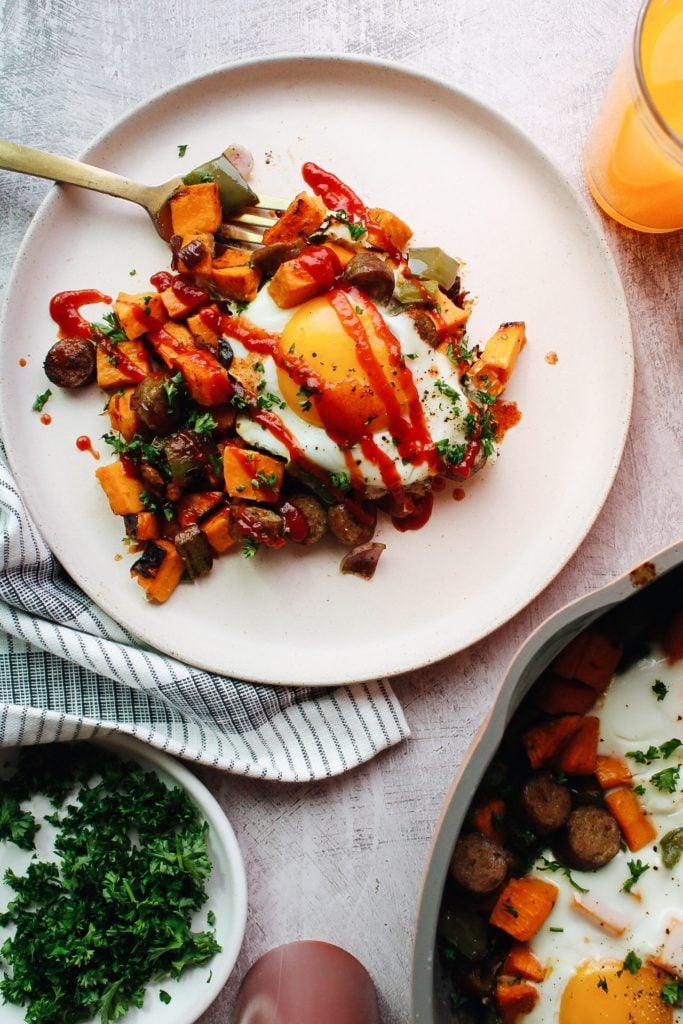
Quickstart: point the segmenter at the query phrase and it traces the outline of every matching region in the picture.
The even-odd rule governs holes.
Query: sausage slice
[[[44,371],[50,381],[60,387],[73,389],[81,387],[94,380],[96,373],[96,349],[94,344],[86,339],[74,337],[65,337],[57,341],[49,350],[44,362]]]
[[[572,811],[568,818],[562,851],[569,865],[579,870],[594,871],[602,867],[614,858],[620,849],[621,841],[621,832],[615,819],[606,809],[595,806],[582,806]]]
[[[558,783],[551,772],[541,771],[530,776],[522,787],[520,795],[520,809],[532,829],[539,834],[543,835],[561,828],[566,823],[571,811],[571,796],[567,787]]]
[[[451,876],[462,889],[474,896],[481,897],[491,895],[505,882],[509,867],[508,853],[498,844],[480,833],[471,833],[460,838],[456,844],[451,861],[450,870]]]

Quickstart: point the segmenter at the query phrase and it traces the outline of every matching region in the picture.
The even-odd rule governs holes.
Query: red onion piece
[[[240,144],[231,144],[223,151],[226,158],[245,179],[249,178],[253,170],[254,164],[253,154],[244,146]]]

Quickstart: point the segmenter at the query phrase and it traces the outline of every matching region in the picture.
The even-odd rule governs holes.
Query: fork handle
[[[111,172],[59,155],[47,153],[0,138],[0,169],[8,170],[78,186],[146,205],[148,188]]]

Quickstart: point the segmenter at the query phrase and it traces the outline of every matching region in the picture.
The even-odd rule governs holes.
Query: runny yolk
[[[669,976],[648,965],[642,965],[636,974],[631,974],[624,966],[623,962],[611,961],[593,961],[579,967],[567,983],[562,996],[559,1015],[559,1024],[643,1024],[673,1024],[673,1010],[661,1000],[662,986],[671,980]]]
[[[306,421],[353,441],[365,435],[389,429],[392,413],[388,409],[387,394],[391,395],[401,416],[409,414],[409,400],[399,383],[399,371],[390,354],[385,339],[378,337],[368,313],[354,302],[349,308],[349,315],[357,318],[356,328],[367,340],[370,349],[361,358],[353,334],[343,323],[338,312],[327,296],[321,296],[306,303],[294,313],[284,330],[279,344],[282,361],[299,360],[322,385],[313,398],[282,368],[278,373],[282,397],[289,407]],[[385,395],[378,394],[379,384]]]

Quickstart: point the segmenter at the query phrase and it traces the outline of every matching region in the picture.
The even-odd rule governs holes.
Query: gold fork
[[[158,234],[166,241],[171,237],[171,229],[169,201],[176,191],[194,177],[201,180],[203,170],[211,167],[225,173],[226,181],[220,181],[224,220],[220,233],[222,238],[262,245],[262,231],[272,225],[275,215],[287,206],[286,202],[276,197],[256,194],[223,155],[185,175],[154,186],[146,186],[108,171],[59,155],[48,153],[0,139],[0,169],[31,175],[73,185],[131,201],[143,207],[149,215]]]

